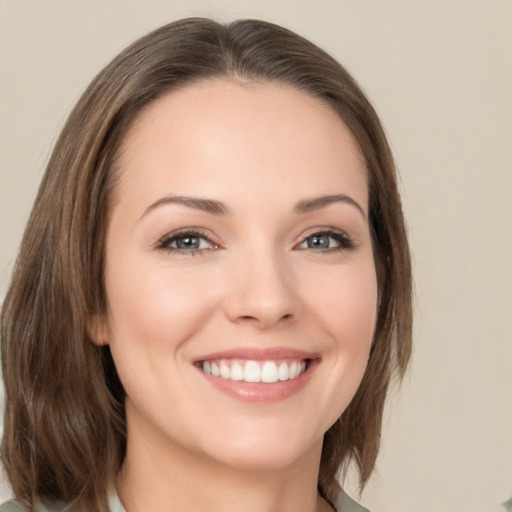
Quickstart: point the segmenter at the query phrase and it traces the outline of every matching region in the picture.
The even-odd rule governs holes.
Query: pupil
[[[188,236],[187,237],[179,238],[176,243],[177,243],[177,247],[181,249],[197,249],[199,246],[199,237]]]
[[[329,248],[329,237],[325,236],[312,236],[308,241],[308,247],[311,248]]]

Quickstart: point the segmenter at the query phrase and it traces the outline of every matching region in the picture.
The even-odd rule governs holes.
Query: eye
[[[203,233],[198,231],[180,231],[180,232],[167,235],[158,242],[157,249],[162,250],[167,250],[168,252],[185,253],[200,253],[205,250],[215,250],[219,248],[212,240]]]
[[[296,246],[299,249],[305,249],[317,251],[344,250],[353,248],[355,245],[352,239],[344,232],[333,228],[327,229],[315,232],[307,236],[301,243]]]

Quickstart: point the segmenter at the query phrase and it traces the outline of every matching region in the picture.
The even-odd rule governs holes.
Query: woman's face
[[[92,321],[93,337],[98,344],[108,343],[127,396],[128,448],[146,446],[157,457],[172,454],[223,463],[233,467],[278,468],[319,455],[324,434],[353,398],[366,367],[376,319],[377,287],[368,220],[368,188],[363,158],[349,130],[324,103],[287,85],[205,81],[157,99],[141,114],[127,136],[120,155],[118,183],[106,243],[106,287],[109,308],[105,319]]]

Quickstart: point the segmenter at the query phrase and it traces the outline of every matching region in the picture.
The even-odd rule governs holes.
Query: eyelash
[[[338,245],[335,247],[330,247],[320,250],[309,247],[303,248],[303,250],[309,250],[315,252],[328,252],[349,250],[355,248],[355,241],[347,235],[344,231],[334,228],[328,228],[320,229],[316,228],[316,229],[307,234],[296,247],[306,243],[310,239],[314,237],[320,238],[321,237],[326,237],[334,240]]]
[[[201,255],[204,251],[213,250],[218,250],[220,247],[214,242],[201,230],[185,229],[165,236],[156,244],[156,249],[178,254],[183,255]],[[317,229],[307,234],[303,238],[300,243],[295,245],[294,248],[298,248],[303,244],[314,237],[326,237],[335,241],[338,246],[322,249],[315,249],[308,246],[298,250],[308,250],[314,252],[328,252],[349,250],[355,247],[354,241],[343,231],[333,228],[327,228],[325,229]],[[185,238],[196,238],[208,242],[209,248],[198,248],[188,249],[175,247],[171,247],[171,244]]]
[[[166,251],[170,253],[176,253],[182,255],[199,255],[208,250],[216,250],[220,247],[208,237],[203,231],[194,229],[185,229],[165,236],[157,244],[156,249]],[[205,240],[209,243],[209,248],[203,249],[199,248],[195,249],[187,249],[169,246],[173,243],[181,239],[185,239],[186,238],[196,238],[200,240]]]

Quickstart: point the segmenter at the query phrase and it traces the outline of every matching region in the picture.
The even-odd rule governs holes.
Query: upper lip
[[[312,352],[308,352],[292,348],[282,347],[263,348],[255,347],[241,347],[207,354],[193,359],[195,363],[203,361],[225,359],[236,359],[262,361],[267,360],[292,359],[310,360],[319,358],[318,354]]]

